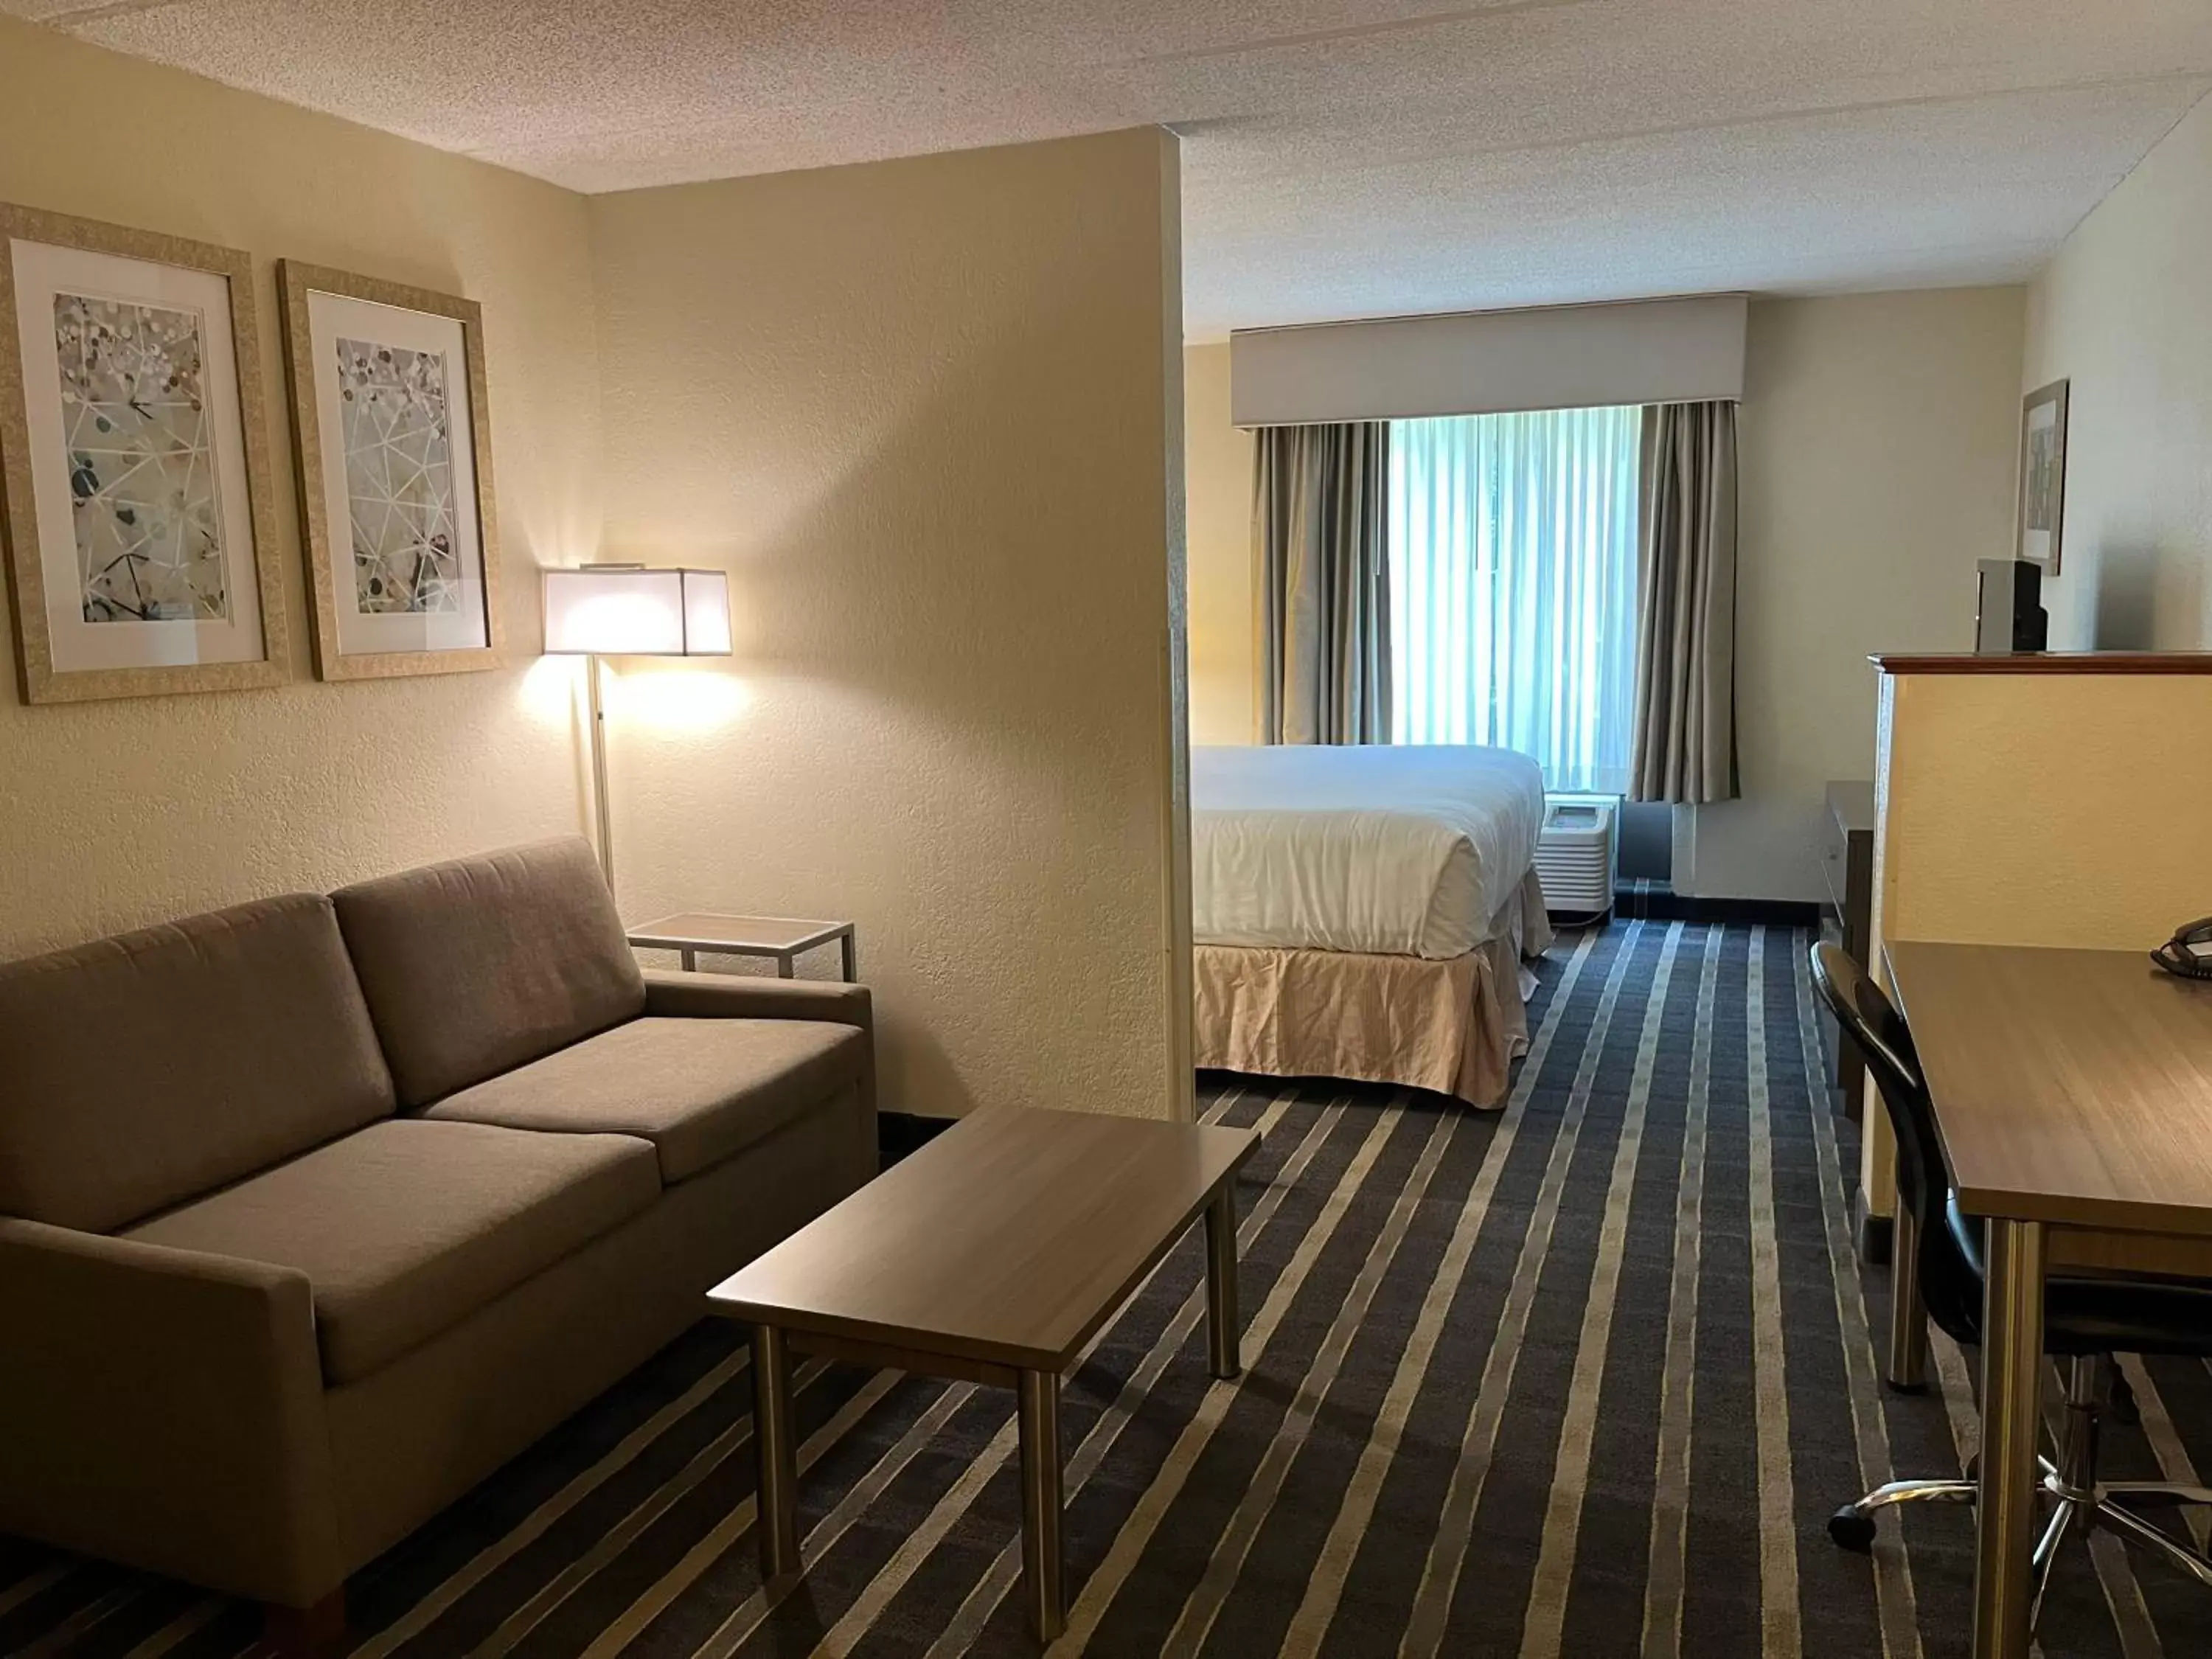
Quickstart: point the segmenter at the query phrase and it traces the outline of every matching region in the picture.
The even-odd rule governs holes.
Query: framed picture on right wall
[[[2043,563],[2047,576],[2057,576],[2061,565],[2067,449],[2069,381],[2061,379],[2027,395],[2023,405],[2019,514],[2019,557]]]

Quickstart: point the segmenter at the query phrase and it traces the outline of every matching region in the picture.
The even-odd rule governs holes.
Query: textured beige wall
[[[588,238],[581,198],[518,176],[0,20],[0,199],[245,248],[255,256],[280,534],[270,557],[283,571],[296,683],[271,690],[26,708],[15,698],[11,661],[0,696],[0,957],[275,890],[320,886],[402,865],[581,826],[568,665],[535,663],[538,624],[534,564],[586,557],[597,538],[599,421]],[[312,683],[271,262],[284,255],[472,296],[483,301],[513,667],[495,672],[329,686]]]
[[[1199,744],[1249,744],[1257,738],[1255,665],[1256,636],[1250,526],[1255,440],[1230,423],[1229,346],[1223,343],[1192,345],[1185,350],[1191,739]]]
[[[1817,900],[1824,891],[1816,859],[1826,781],[1873,775],[1876,690],[1868,653],[1972,648],[1977,559],[2004,556],[2010,544],[2024,290],[2008,287],[1762,301],[1751,307],[1745,398],[1740,415],[1740,520],[1736,695],[1743,799],[1678,811],[1674,886],[1685,894]]]
[[[2061,574],[2046,586],[2053,646],[2067,648],[2202,648],[2212,641],[2212,100],[2199,105],[2073,234],[2032,289],[2023,390],[2070,379],[2069,460]]]
[[[857,918],[863,971],[882,1000],[886,1104],[938,1115],[999,1102],[1164,1115],[1189,1110],[1187,832],[1181,805],[1182,512],[1178,212],[1173,139],[1153,131],[592,198],[605,393],[609,554],[729,568],[736,617],[735,659],[684,672],[625,664],[611,716],[620,891],[627,912],[702,905]]]

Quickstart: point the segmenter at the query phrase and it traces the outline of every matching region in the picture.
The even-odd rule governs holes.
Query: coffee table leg
[[[1060,1380],[1057,1374],[1024,1370],[1019,1378],[1019,1429],[1023,1499],[1024,1581],[1031,1629],[1041,1642],[1050,1643],[1065,1629],[1062,1536],[1063,1488],[1059,1412]]]
[[[757,1510],[763,1577],[771,1581],[797,1574],[800,1566],[796,1505],[797,1471],[792,1417],[788,1353],[785,1333],[778,1328],[756,1324],[750,1332],[755,1411],[754,1435],[757,1468]]]
[[[1234,1188],[1225,1183],[1206,1209],[1208,1322],[1211,1375],[1218,1378],[1233,1378],[1241,1374],[1240,1338],[1241,1329],[1237,1293],[1237,1224]]]

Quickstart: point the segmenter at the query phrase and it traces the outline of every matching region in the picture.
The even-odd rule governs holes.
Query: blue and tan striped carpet
[[[1868,1333],[1881,1310],[1849,1254],[1844,1200],[1856,1139],[1828,1110],[1798,933],[1630,922],[1555,949],[1510,1109],[1487,1116],[1373,1091],[1218,1087],[1205,1093],[1209,1115],[1267,1130],[1243,1195],[1247,1376],[1215,1386],[1205,1377],[1200,1252],[1179,1249],[1104,1334],[1066,1391],[1072,1631],[1059,1651],[1108,1655],[1941,1656],[1965,1652],[1971,1520],[1955,1510],[1888,1522],[1874,1559],[1837,1553],[1822,1529],[1832,1508],[1885,1477],[1954,1468],[1974,1435],[1966,1358],[1938,1342],[1939,1392],[1908,1401],[1879,1390]],[[1009,1396],[836,1366],[804,1372],[805,1582],[778,1606],[763,1601],[752,1547],[747,1376],[731,1331],[703,1325],[355,1582],[350,1596],[360,1655],[951,1656],[1030,1653],[1014,1598],[1018,1505]],[[196,1658],[244,1650],[252,1612],[113,1569],[0,1541],[0,1652]],[[2212,1595],[2104,1540],[2069,1554],[2045,1619],[2046,1655],[2179,1656],[2212,1651]],[[2203,1365],[2129,1363],[2144,1425],[2112,1435],[2112,1468],[2185,1480],[2212,1466],[2212,1376]]]

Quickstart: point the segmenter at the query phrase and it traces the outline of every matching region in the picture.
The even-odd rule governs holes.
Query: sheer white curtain
[[[1629,781],[1636,643],[1640,408],[1622,407],[1392,422],[1388,507],[1393,647],[1393,741],[1401,744],[1480,744],[1514,749],[1539,761],[1551,789],[1623,790]]]

